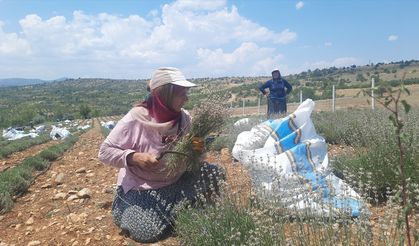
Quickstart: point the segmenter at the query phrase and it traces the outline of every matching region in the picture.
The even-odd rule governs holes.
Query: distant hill
[[[12,78],[0,79],[0,87],[18,86],[22,86],[29,85],[46,83],[62,81],[63,81],[69,78],[62,78],[51,80],[31,79],[21,78]]]
[[[16,78],[8,78],[6,79],[0,79],[0,87],[17,86],[30,85],[35,84],[39,84],[48,82],[40,79],[34,79]]]

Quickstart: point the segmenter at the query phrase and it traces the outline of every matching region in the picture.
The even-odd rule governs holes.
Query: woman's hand
[[[145,153],[136,152],[129,154],[127,157],[127,164],[131,166],[138,166],[142,168],[149,169],[156,169],[158,166],[159,161],[157,160],[155,155],[149,153]]]

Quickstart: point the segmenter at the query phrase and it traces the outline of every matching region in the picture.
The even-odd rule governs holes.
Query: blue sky
[[[0,78],[20,77],[27,78],[54,79],[62,77],[139,78],[149,78],[153,70],[161,66],[172,66],[180,68],[187,77],[251,76],[268,75],[272,69],[279,68],[284,75],[302,72],[308,69],[324,68],[334,66],[338,67],[371,63],[419,59],[419,1],[411,0],[313,0],[309,1],[275,0],[181,0],[174,1],[142,0],[0,0]]]

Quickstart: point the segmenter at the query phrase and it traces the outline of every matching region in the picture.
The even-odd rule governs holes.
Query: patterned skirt
[[[216,166],[211,164],[205,164],[198,173],[185,172],[177,182],[168,186],[153,190],[137,191],[139,190],[130,190],[125,195],[122,187],[118,186],[112,207],[112,213],[115,224],[134,240],[138,242],[148,243],[158,241],[170,236],[173,231],[173,223],[176,210],[182,207],[186,204],[192,204],[201,201],[211,193],[218,193],[221,183],[225,180],[223,170]]]

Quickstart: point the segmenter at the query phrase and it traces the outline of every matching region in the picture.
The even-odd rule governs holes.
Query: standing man
[[[278,115],[287,112],[287,106],[286,97],[292,90],[292,86],[286,80],[282,78],[279,69],[272,70],[272,79],[267,81],[259,87],[260,91],[265,95],[267,95],[268,101],[268,119],[274,114]],[[269,89],[269,93],[267,93],[266,89]]]

